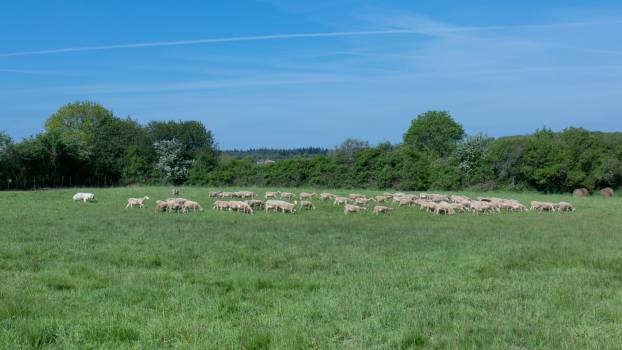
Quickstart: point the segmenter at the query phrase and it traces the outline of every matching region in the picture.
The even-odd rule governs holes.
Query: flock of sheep
[[[391,202],[400,206],[416,206],[423,210],[436,214],[453,215],[459,212],[469,212],[477,214],[486,214],[504,211],[512,212],[529,211],[576,211],[572,203],[564,202],[557,203],[532,201],[529,209],[518,200],[489,197],[478,197],[474,199],[459,195],[430,194],[422,193],[418,195],[399,192],[395,193],[386,193],[369,197],[359,194],[350,194],[346,196],[341,196],[330,193],[323,193],[319,194],[302,192],[297,195],[291,192],[265,192],[263,200],[257,198],[257,193],[250,191],[229,192],[220,191],[207,193],[210,198],[216,198],[211,209],[221,211],[231,211],[249,214],[253,214],[258,210],[269,212],[295,213],[299,210],[312,210],[316,208],[312,200],[331,201],[336,206],[343,206],[345,215],[367,211],[370,204],[374,204],[372,211],[374,215],[387,214],[394,210],[386,204]],[[156,200],[155,207],[156,212],[166,212],[187,213],[191,211],[204,211],[203,207],[197,202],[179,197],[179,192],[176,188],[171,193],[173,197],[166,200]],[[141,198],[128,198],[126,209],[135,207],[144,208],[145,204],[149,197],[145,196]],[[81,192],[74,195],[73,200],[86,202],[95,200],[95,194]]]

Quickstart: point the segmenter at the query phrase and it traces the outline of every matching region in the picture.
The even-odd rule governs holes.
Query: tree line
[[[200,121],[155,121],[143,125],[129,118],[120,118],[99,104],[91,102],[76,102],[64,106],[46,120],[44,132],[16,143],[5,133],[0,133],[0,189],[18,188],[32,178],[32,187],[98,185],[156,184],[163,183],[216,186],[243,186],[355,188],[410,190],[493,190],[537,190],[543,192],[568,192],[581,186],[593,190],[605,187],[619,187],[622,182],[622,133],[591,132],[581,128],[568,128],[558,133],[544,127],[529,135],[494,138],[482,134],[466,135],[464,128],[445,111],[428,111],[417,116],[403,136],[403,142],[398,144],[382,143],[373,146],[362,140],[348,139],[331,151],[315,148],[296,150],[255,150],[243,158],[244,152],[234,151],[223,154],[219,151],[213,135]],[[266,154],[277,159],[273,164],[257,163]]]

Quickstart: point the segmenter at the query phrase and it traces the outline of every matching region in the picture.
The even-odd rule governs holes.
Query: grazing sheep
[[[615,192],[614,191],[612,188],[608,187],[607,187],[600,190],[601,195],[606,198],[610,198],[614,197]]]
[[[192,210],[196,212],[197,210],[202,212],[203,210],[202,206],[197,202],[188,200],[184,202],[182,210],[186,213],[190,210]]]
[[[94,201],[95,199],[95,195],[92,193],[86,193],[78,192],[80,193],[76,193],[73,197],[73,201],[76,202],[77,202],[81,201],[85,203],[87,202]]]
[[[294,199],[296,198],[296,194],[291,192],[280,192],[280,198],[283,199]]]
[[[380,203],[384,203],[387,200],[393,196],[381,195],[377,195],[373,198],[376,202]]]
[[[164,212],[168,210],[168,206],[167,202],[160,200],[156,200],[155,207],[155,211],[158,212]]]
[[[547,202],[532,201],[531,204],[530,210],[541,211],[556,211],[556,204]]]
[[[394,203],[399,203],[400,201],[400,200],[404,199],[408,200],[413,201],[418,198],[417,197],[417,196],[411,194],[407,194],[403,193],[399,192],[401,193],[395,193],[392,198]]]
[[[348,198],[352,200],[356,200],[358,198],[365,198],[365,196],[360,194],[350,194],[349,193]]]
[[[278,212],[279,206],[278,201],[274,200],[267,200],[264,205],[265,211],[268,212],[272,211],[277,212]]]
[[[391,212],[394,209],[389,207],[383,206],[375,206],[373,209],[373,214],[378,215],[382,213],[387,214]]]
[[[230,210],[229,202],[225,201],[218,200],[214,202],[213,205],[212,209],[221,211],[224,210]]]
[[[471,201],[471,199],[465,196],[455,195],[451,195],[450,198],[452,202],[457,203],[466,203]]]
[[[254,214],[254,210],[252,208],[248,203],[241,201],[231,201],[230,203],[229,201],[229,206],[230,210],[251,214]]]
[[[211,198],[216,197],[220,197],[220,196],[222,192],[218,191],[211,191],[209,192],[208,193],[208,197]]]
[[[434,202],[449,202],[449,198],[447,195],[437,194],[431,194],[428,199],[429,199]]]
[[[360,205],[367,205],[371,200],[364,197],[359,197],[355,199],[355,203],[359,204]]]
[[[296,200],[292,203],[280,200],[276,200],[272,202],[275,202],[277,205],[277,211],[281,211],[284,213],[295,213],[296,211],[296,205],[298,204]]]
[[[232,193],[232,197],[239,198],[254,198],[256,195],[256,193],[249,191],[238,191]]]
[[[278,196],[279,192],[265,192],[264,198],[267,199],[271,198],[272,199],[276,199]]]
[[[586,197],[590,196],[590,192],[588,189],[584,188],[578,188],[574,190],[572,194],[573,197]]]
[[[308,210],[312,209],[316,209],[315,205],[312,202],[304,200],[301,200],[300,203],[300,208],[302,209],[306,209]]]
[[[367,208],[359,206],[348,204],[346,204],[344,208],[344,214],[346,215],[349,213],[355,213],[365,211],[367,210]]]
[[[411,206],[415,204],[415,199],[411,197],[405,196],[398,199],[399,206],[401,206],[406,205]]]
[[[126,209],[131,207],[132,209],[134,206],[138,206],[140,208],[144,208],[144,203],[150,198],[147,196],[145,196],[141,198],[128,198],[126,208],[125,206]]]
[[[496,210],[495,209],[489,202],[477,201],[472,201],[470,205],[470,210],[475,214],[479,214],[481,213],[486,214]]]
[[[439,203],[434,203],[434,213],[437,214],[454,215],[455,213],[454,207],[449,203],[443,201]]]
[[[182,212],[183,208],[183,204],[179,202],[173,201],[167,201],[167,210],[169,213],[174,211],[175,212],[179,213]]]
[[[316,193],[311,193],[301,192],[300,195],[299,194],[301,200],[309,200],[314,198],[318,196],[317,195]]]
[[[335,196],[334,201],[334,202],[333,206],[337,205],[348,204],[350,200],[350,199],[345,197]]]
[[[332,200],[337,196],[331,193],[321,193],[320,195],[320,199],[324,201],[328,200]]]
[[[220,192],[219,197],[222,198],[231,198],[233,197],[233,193],[231,192]]]
[[[245,201],[251,208],[255,209],[259,208],[260,209],[264,206],[264,202],[262,200],[252,199],[251,200],[247,200]]]
[[[555,206],[557,210],[562,211],[572,211],[572,212],[576,210],[572,204],[567,202],[560,202],[555,205]]]
[[[429,212],[434,211],[435,207],[435,203],[424,199],[420,199],[414,202],[420,206],[420,210],[425,210],[423,211]]]

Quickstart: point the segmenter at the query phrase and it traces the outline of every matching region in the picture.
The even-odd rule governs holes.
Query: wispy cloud
[[[394,35],[399,34],[422,34],[420,31],[407,29],[395,29],[393,30],[348,31],[336,32],[304,33],[252,36],[247,36],[220,38],[153,42],[92,46],[76,47],[52,49],[4,53],[0,53],[0,57],[8,57],[52,54],[91,51],[123,49],[157,47],[191,45],[221,43],[235,42],[254,41],[283,40],[290,39],[313,38],[341,37],[358,36]]]
[[[258,77],[257,78],[226,80],[193,81],[179,82],[165,82],[148,84],[138,83],[114,84],[78,85],[72,86],[58,86],[41,88],[18,90],[11,90],[10,93],[24,93],[28,94],[37,93],[49,93],[65,95],[86,95],[131,94],[174,92],[184,92],[236,88],[247,88],[267,86],[336,83],[354,80],[357,77],[350,77],[342,75],[302,75],[280,76],[269,78]],[[0,91],[0,93],[9,93],[9,91]]]
[[[17,74],[38,75],[64,75],[66,74],[61,72],[45,71],[30,70],[16,69],[6,69],[0,68],[0,73]]]

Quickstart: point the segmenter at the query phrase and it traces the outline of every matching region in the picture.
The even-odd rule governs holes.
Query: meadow
[[[617,349],[622,348],[622,200],[527,193],[486,193],[493,196],[517,198],[527,205],[532,200],[571,201],[578,211],[569,213],[502,213],[491,215],[460,214],[453,216],[432,215],[413,208],[397,208],[391,215],[377,216],[367,213],[344,216],[342,209],[317,201],[317,210],[300,212],[294,215],[257,213],[252,215],[212,211],[206,188],[182,187],[181,196],[202,202],[206,212],[181,215],[153,212],[154,200],[169,197],[169,187],[132,187],[88,190],[98,195],[95,203],[73,203],[73,189],[30,192],[0,192],[0,349],[48,348],[53,349],[148,349],[163,348],[196,349],[375,349]],[[145,209],[124,209],[127,198],[146,194],[151,197]],[[334,193],[371,192],[341,190]]]

